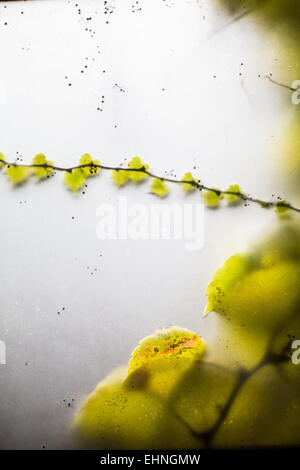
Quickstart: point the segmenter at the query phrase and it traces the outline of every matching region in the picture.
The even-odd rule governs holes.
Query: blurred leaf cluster
[[[248,253],[234,255],[217,271],[207,288],[208,299],[205,316],[214,311],[219,323],[214,342],[205,346],[201,337],[194,333],[177,327],[159,330],[153,335],[145,338],[133,352],[128,366],[108,376],[87,399],[75,420],[74,427],[77,437],[83,445],[95,448],[136,449],[231,447],[290,445],[300,444],[300,369],[292,363],[290,337],[300,338],[300,228],[290,223],[284,223],[275,233]]]

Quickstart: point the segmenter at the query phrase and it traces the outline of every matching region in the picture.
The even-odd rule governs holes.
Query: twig
[[[300,213],[300,208],[294,206],[287,202],[280,199],[277,201],[265,201],[246,194],[239,191],[221,190],[201,184],[200,180],[185,180],[166,177],[157,175],[149,171],[143,166],[140,168],[124,168],[119,166],[115,167],[102,164],[91,163],[73,166],[71,167],[60,167],[50,163],[38,164],[19,164],[14,162],[12,163],[0,158],[0,163],[1,163],[7,166],[33,168],[42,168],[62,172],[66,172],[70,173],[74,170],[87,168],[114,171],[120,171],[139,172],[147,175],[152,178],[171,183],[182,184],[186,184],[192,186],[201,191],[203,190],[212,192],[219,196],[224,196],[229,195],[238,197],[245,202],[255,203],[265,208],[269,208],[282,207]]]
[[[283,84],[271,78],[271,77],[267,75],[264,77],[270,81],[270,82],[279,86],[287,89],[294,92],[299,90],[297,89],[285,84]]]

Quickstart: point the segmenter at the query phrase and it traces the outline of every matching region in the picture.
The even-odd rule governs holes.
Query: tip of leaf
[[[203,314],[203,317],[206,317],[210,312],[211,314],[212,310],[209,304],[210,303],[207,303]]]

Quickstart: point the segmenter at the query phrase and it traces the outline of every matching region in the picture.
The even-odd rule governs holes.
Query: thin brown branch
[[[275,80],[268,75],[266,75],[265,78],[267,79],[272,83],[279,86],[287,89],[294,92],[297,91],[297,88],[294,88],[290,86],[279,82]]]
[[[188,180],[178,179],[157,175],[149,171],[143,166],[140,168],[128,168],[119,166],[115,167],[102,164],[91,163],[73,166],[71,167],[60,167],[50,163],[38,164],[27,164],[12,162],[8,162],[5,160],[0,158],[0,163],[1,163],[7,166],[47,169],[55,171],[71,173],[73,170],[86,168],[107,170],[112,171],[121,171],[138,172],[143,173],[152,178],[159,179],[166,182],[177,184],[186,184],[192,186],[201,191],[203,190],[212,192],[219,196],[223,196],[230,195],[238,197],[245,202],[257,204],[264,208],[273,208],[280,207],[288,209],[298,213],[300,213],[300,208],[294,206],[280,198],[276,201],[266,201],[238,191],[222,190],[207,186],[201,183],[200,180]]]

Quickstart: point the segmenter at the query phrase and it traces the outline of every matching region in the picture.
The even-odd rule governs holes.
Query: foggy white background
[[[138,154],[157,174],[173,170],[178,177],[191,170],[203,183],[224,188],[237,182],[248,193],[269,199],[273,193],[286,197],[273,172],[272,149],[278,138],[278,120],[285,110],[281,90],[262,77],[280,68],[280,58],[248,17],[233,24],[213,1],[111,0],[108,15],[102,0],[35,0],[1,2],[0,7],[0,149],[10,162],[21,156],[26,163],[39,151],[59,165],[74,165],[82,154],[88,152],[103,163],[116,165]],[[0,365],[0,448],[69,448],[68,425],[83,399],[111,369],[128,361],[131,352],[139,340],[159,327],[176,324],[194,330],[206,339],[213,337],[214,317],[201,319],[205,304],[205,288],[217,267],[228,257],[262,234],[275,216],[255,206],[205,211],[205,243],[200,251],[185,251],[184,241],[100,241],[96,235],[98,205],[107,202],[116,203],[119,195],[128,196],[128,202],[158,203],[147,185],[115,189],[107,172],[90,181],[84,194],[73,195],[64,187],[61,174],[43,183],[30,183],[12,190],[4,174],[0,174],[0,337],[7,345],[7,365]],[[185,202],[181,187],[171,187],[167,202]],[[202,197],[198,193],[188,197],[188,202],[200,202]]]

